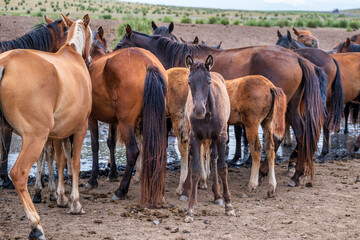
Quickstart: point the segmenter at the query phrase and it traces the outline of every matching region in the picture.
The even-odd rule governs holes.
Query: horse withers
[[[200,158],[202,145],[209,140],[211,143],[211,157],[213,161],[213,167],[214,183],[213,188],[216,200],[220,200],[221,196],[219,192],[217,173],[218,168],[223,184],[223,196],[225,200],[225,208],[226,214],[235,216],[235,212],[231,204],[230,195],[227,178],[227,165],[225,159],[225,154],[226,142],[228,138],[227,131],[227,122],[230,115],[230,102],[225,85],[225,81],[220,74],[214,73],[210,73],[210,70],[213,65],[213,58],[210,54],[204,63],[196,60],[195,63],[189,54],[186,58],[186,66],[190,69],[190,73],[188,77],[189,91],[184,111],[186,124],[189,124],[190,136],[190,153],[191,161],[190,165],[191,193],[188,210],[185,220],[187,222],[193,222],[194,208],[197,202],[197,190],[200,177]]]
[[[32,202],[27,188],[28,176],[31,168],[38,158],[47,140],[53,140],[57,158],[56,163],[59,175],[59,183],[57,191],[57,204],[64,207],[68,206],[68,200],[65,194],[63,175],[66,162],[61,143],[66,138],[74,133],[73,150],[73,156],[71,160],[71,168],[73,172],[73,176],[70,208],[69,213],[80,214],[84,212],[79,200],[79,192],[78,185],[80,166],[80,156],[82,144],[86,134],[89,116],[91,109],[91,80],[86,64],[90,59],[89,55],[92,39],[92,34],[89,25],[90,19],[87,13],[82,20],[73,21],[61,14],[63,20],[69,28],[66,43],[55,54],[40,51],[19,49],[6,52],[0,55],[0,97],[2,126],[9,125],[16,133],[22,137],[22,149],[10,173],[12,179],[24,207],[25,212],[31,223],[30,239],[45,239],[44,233],[39,216]]]

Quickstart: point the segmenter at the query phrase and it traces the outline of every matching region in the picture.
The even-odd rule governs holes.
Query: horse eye
[[[188,85],[190,85],[190,82],[188,80]]]
[[[208,84],[209,86],[211,83],[211,81],[209,81]]]

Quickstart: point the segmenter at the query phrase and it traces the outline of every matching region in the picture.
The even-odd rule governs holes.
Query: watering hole
[[[344,126],[342,123],[340,132],[331,135],[331,146],[330,153],[325,157],[328,159],[355,158],[354,154],[350,154],[348,151],[353,144],[360,132],[354,124],[349,124],[349,134],[343,134]],[[106,168],[110,154],[107,145],[108,125],[100,122],[99,127],[99,163],[100,169]],[[81,171],[90,171],[92,168],[92,162],[91,141],[90,132],[88,131],[81,150]],[[169,168],[173,170],[179,168],[180,164],[180,153],[177,146],[177,138],[169,136],[167,154],[168,158]],[[21,149],[21,137],[15,134],[13,134],[9,156],[9,161],[8,170],[10,171],[18,156]],[[296,145],[296,141],[291,129],[291,135],[292,147],[286,146],[282,144],[276,154],[276,161],[287,161]],[[115,156],[118,167],[123,167],[126,163],[125,147],[117,142],[116,152]],[[229,149],[227,159],[230,160],[234,157],[236,143],[234,133],[233,126],[230,126],[229,137],[230,137],[230,141],[228,145]],[[242,140],[242,157],[238,164],[240,167],[248,157],[250,153],[249,149],[244,147],[244,143]],[[315,159],[320,155],[323,143],[322,136],[324,135],[321,134]],[[36,173],[36,165],[35,163],[30,172],[30,176],[34,177]],[[262,129],[259,127],[259,134],[261,140],[262,138]],[[266,156],[262,153],[262,160]]]

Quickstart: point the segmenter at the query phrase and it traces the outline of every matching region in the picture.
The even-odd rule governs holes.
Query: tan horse
[[[250,144],[250,149],[253,160],[249,189],[246,194],[250,194],[258,185],[259,168],[261,149],[258,133],[259,124],[261,124],[266,137],[266,146],[265,151],[269,161],[269,188],[268,195],[273,197],[276,186],[276,182],[274,170],[274,149],[273,132],[277,137],[281,138],[284,132],[285,124],[286,97],[281,89],[274,86],[269,80],[262,76],[256,75],[226,81],[226,87],[230,98],[231,110],[228,125],[244,124],[246,128],[247,134]],[[184,109],[188,93],[187,78],[189,74],[189,70],[185,68],[172,68],[167,70],[169,82],[168,89],[168,109],[173,125],[174,131],[178,139],[178,145],[181,155],[181,172],[179,185],[176,191],[179,195],[183,193],[184,188],[184,184],[188,174],[188,164],[189,130],[185,120],[185,114]],[[201,168],[202,177],[205,181],[207,177],[205,166],[206,166],[204,155],[201,160],[202,170]],[[187,200],[186,196],[180,199]]]
[[[29,236],[30,239],[45,239],[39,216],[31,200],[27,186],[29,171],[38,158],[47,140],[53,140],[57,158],[56,164],[59,172],[58,205],[67,206],[68,199],[65,195],[63,173],[66,163],[61,144],[62,140],[74,134],[73,150],[73,156],[71,160],[71,166],[73,173],[70,213],[77,214],[84,212],[79,201],[78,181],[80,168],[80,155],[82,143],[85,137],[88,124],[87,120],[91,109],[91,80],[85,62],[88,61],[92,38],[92,34],[89,25],[90,19],[87,13],[82,19],[74,22],[62,14],[63,19],[69,27],[66,43],[55,53],[49,53],[32,50],[11,50],[0,55],[0,100],[1,106],[2,124],[8,124],[18,134],[22,137],[22,149],[10,173],[16,189],[23,204],[26,215],[31,222],[32,231]]]
[[[319,40],[313,35],[312,34],[309,30],[299,30],[299,31],[294,28],[292,28],[294,33],[297,37],[298,39],[296,40],[300,42],[303,44],[308,47],[317,48],[319,48]]]
[[[117,51],[107,54],[104,46],[103,31],[99,29],[92,51],[93,61],[90,66],[89,70],[93,86],[92,94],[93,98],[91,114],[89,118],[89,125],[97,125],[97,120],[111,124],[118,124],[118,134],[126,147],[127,165],[120,185],[113,195],[113,200],[126,198],[137,157],[145,159],[142,163],[142,167],[137,168],[137,171],[142,171],[141,186],[141,204],[148,207],[158,207],[162,205],[165,191],[166,157],[166,124],[165,120],[166,114],[165,98],[167,90],[167,76],[164,68],[160,62],[153,54],[146,50],[138,48],[131,48]],[[143,140],[141,146],[139,140],[141,136]]]

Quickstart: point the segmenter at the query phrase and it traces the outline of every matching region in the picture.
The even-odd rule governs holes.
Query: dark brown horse
[[[103,35],[100,30],[92,52],[94,58],[90,66],[89,70],[93,86],[92,97],[93,95],[92,110],[90,117],[90,125],[98,120],[106,123],[117,124],[118,133],[126,148],[127,163],[124,175],[119,187],[115,192],[113,199],[124,199],[127,193],[134,168],[138,155],[142,154],[143,162],[141,184],[141,204],[148,207],[157,207],[162,204],[165,191],[166,157],[166,145],[165,100],[167,88],[167,76],[165,70],[160,62],[153,54],[146,50],[138,48],[131,48],[117,51],[107,54],[103,45]],[[136,136],[142,136],[143,142],[140,153],[140,148],[136,140]]]
[[[348,38],[347,38],[345,42],[342,42],[338,44],[333,49],[333,53],[337,53],[352,52],[360,52],[360,44],[353,42]]]
[[[172,41],[179,42],[176,36],[172,33],[174,29],[174,25],[172,21],[167,28],[167,26],[162,26],[158,27],[154,22],[153,20],[151,23],[153,30],[152,34],[155,35],[159,35],[165,37],[166,37],[172,40]]]
[[[319,158],[322,162],[326,153],[328,155],[329,149],[330,132],[333,128],[335,132],[338,132],[340,125],[341,117],[343,106],[343,91],[341,79],[341,72],[338,64],[336,60],[332,58],[329,54],[320,49],[307,47],[292,38],[290,32],[287,30],[287,35],[283,35],[277,30],[278,39],[276,45],[291,49],[298,54],[307,59],[318,67],[322,69],[326,75],[321,78],[325,80],[320,82],[320,86],[322,90],[322,98],[328,111],[329,116],[325,118],[323,129],[324,133],[323,144],[323,148]]]
[[[278,46],[263,46],[239,48],[240,49],[219,50],[201,45],[191,45],[172,42],[166,38],[158,36],[153,36],[133,31],[129,25],[127,25],[125,34],[115,49],[131,47],[142,47],[152,52],[159,59],[166,69],[177,66],[185,66],[185,57],[189,55],[204,61],[208,55],[212,55],[216,63],[213,67],[212,70],[221,74],[226,79],[232,79],[249,75],[262,75],[268,78],[275,86],[283,89],[288,99],[288,110],[286,116],[294,131],[299,145],[299,154],[297,159],[296,172],[292,178],[291,186],[299,184],[299,177],[307,173],[313,174],[313,157],[316,150],[322,124],[323,112],[323,108],[320,93],[319,81],[315,72],[315,66],[307,60],[301,57],[297,54],[291,51]],[[304,103],[303,107],[305,108],[304,115],[300,114],[300,103]],[[277,150],[279,143],[278,141],[275,149]]]
[[[360,44],[360,34],[355,34],[357,35],[353,35],[350,40],[355,43]]]
[[[13,40],[0,42],[0,53],[13,49],[32,49],[44,51],[49,52],[57,52],[60,48],[65,42],[67,34],[67,28],[62,20],[58,20],[54,21],[46,17],[45,18],[47,25],[39,24],[30,32],[19,38]],[[2,188],[15,188],[8,176],[8,155],[10,150],[10,146],[12,137],[12,131],[9,127],[5,126],[1,130],[3,138],[2,143],[2,152],[0,164],[0,177],[3,181]]]
[[[180,38],[181,42],[185,44],[199,44],[199,40],[197,36],[196,35],[193,41],[188,41],[184,40],[181,36]],[[213,48],[217,49],[221,49],[221,46],[222,42],[221,40],[217,46],[213,46]],[[206,44],[203,40],[201,43],[202,45],[206,45]]]

